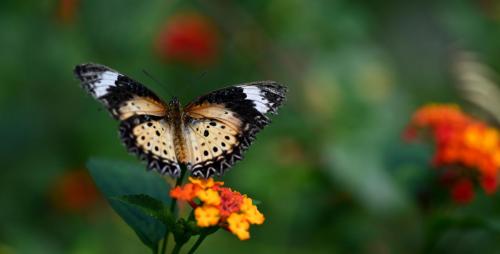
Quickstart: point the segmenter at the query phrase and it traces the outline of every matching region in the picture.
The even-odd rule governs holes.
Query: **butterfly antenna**
[[[203,71],[203,72],[199,74],[196,78],[197,79],[192,78],[190,82],[189,83],[189,87],[187,88],[191,88],[196,87],[196,83],[197,83],[203,79],[206,75],[209,72],[207,71]],[[193,81],[194,79],[195,81],[195,83],[193,83]]]
[[[172,94],[170,93],[165,89],[166,85],[165,85],[160,82],[147,71],[144,69],[143,68],[143,73],[156,83],[162,90],[162,91],[166,93],[167,95],[172,96]]]
[[[209,71],[204,71],[199,75],[199,79],[201,80],[205,77],[208,72]]]

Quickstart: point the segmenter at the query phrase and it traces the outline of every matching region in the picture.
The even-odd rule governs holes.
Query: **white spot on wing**
[[[101,97],[107,94],[107,89],[110,87],[115,86],[115,82],[117,79],[119,74],[114,72],[106,71],[101,74],[101,80],[100,80],[94,84],[93,83],[93,88],[94,94],[97,98]]]
[[[263,96],[262,91],[260,88],[253,86],[241,86],[239,87],[243,88],[243,93],[245,93],[246,97],[246,99],[252,100],[254,103],[255,107],[258,111],[262,113],[266,113],[268,112],[270,108],[268,107],[269,101]]]
[[[269,109],[270,108],[266,106],[268,105],[262,104],[257,103],[256,106],[255,106],[258,111],[262,113],[267,113]]]

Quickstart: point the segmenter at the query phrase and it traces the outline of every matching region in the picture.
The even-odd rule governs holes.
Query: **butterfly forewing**
[[[189,157],[188,167],[194,176],[203,177],[209,177],[215,174],[221,175],[237,161],[242,159],[243,153],[255,138],[255,134],[269,123],[269,119],[265,114],[270,112],[275,113],[285,98],[286,90],[283,86],[271,81],[264,81],[240,85],[219,90],[203,96],[186,106],[185,132],[188,137],[186,145],[191,148],[186,150],[192,151]]]
[[[84,89],[88,91],[92,96],[102,102],[114,117],[121,120],[124,120],[135,115],[142,115],[165,116],[166,112],[165,104],[151,91],[138,82],[105,66],[94,64],[82,64],[75,68],[75,74],[80,80]]]

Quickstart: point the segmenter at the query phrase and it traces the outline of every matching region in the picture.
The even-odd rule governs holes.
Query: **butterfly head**
[[[176,115],[180,113],[180,110],[181,106],[178,98],[177,97],[173,97],[171,101],[168,103],[168,107],[171,113]]]
[[[169,101],[169,106],[174,108],[180,106],[180,103],[178,98],[174,96],[170,102]]]

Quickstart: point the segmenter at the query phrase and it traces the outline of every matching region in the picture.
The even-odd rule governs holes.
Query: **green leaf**
[[[165,181],[161,177],[155,173],[146,171],[142,164],[102,159],[92,159],[87,163],[87,167],[97,186],[109,202],[112,207],[122,218],[136,233],[143,243],[152,249],[156,249],[160,240],[164,237],[166,231],[166,227],[162,222],[147,215],[136,206],[125,203],[112,198],[118,196],[143,194],[148,196],[163,203],[169,203],[170,201],[168,194],[169,188]]]
[[[127,195],[116,197],[111,198],[122,202],[129,205],[136,207],[149,216],[161,221],[168,226],[174,224],[174,220],[170,213],[169,208],[163,202],[148,195],[142,194],[136,195]]]

